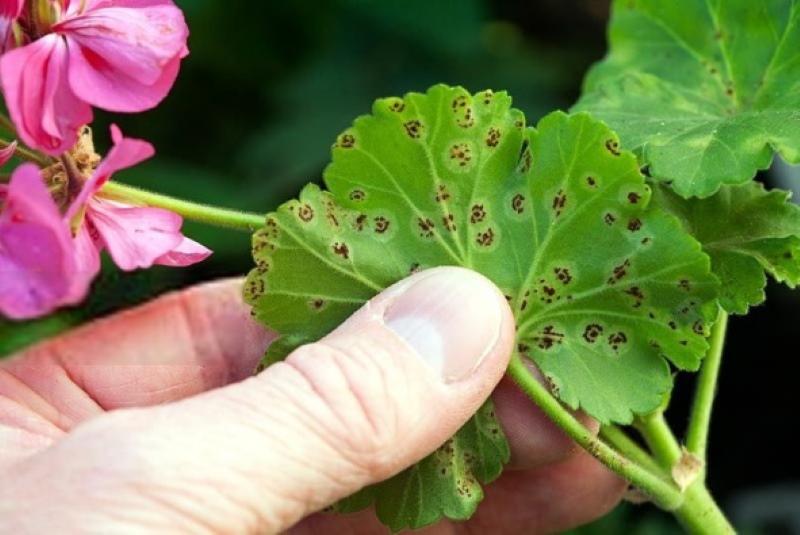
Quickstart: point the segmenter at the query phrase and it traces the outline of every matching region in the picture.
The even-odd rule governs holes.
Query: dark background
[[[281,2],[250,0],[178,0],[191,27],[190,54],[174,91],[157,110],[134,116],[98,116],[94,131],[100,148],[108,147],[107,124],[116,121],[127,135],[152,140],[159,154],[153,161],[117,176],[119,180],[192,199],[264,213],[297,193],[304,182],[318,181],[336,135],[358,115],[368,112],[374,98],[423,90],[437,82],[462,85],[473,91],[489,88],[508,90],[531,123],[552,109],[569,107],[576,99],[585,69],[604,54],[608,2],[587,0],[526,2],[466,0],[309,1]],[[733,318],[711,438],[710,486],[737,523],[767,534],[800,533],[800,469],[793,437],[796,420],[800,294],[771,286],[768,304],[755,309],[747,318]],[[127,275],[107,265],[87,305],[29,324],[0,323],[0,356],[84,321],[145,300],[167,290],[218,277],[244,274],[250,268],[249,235],[186,223],[186,233],[216,251],[211,259],[190,269],[157,268]],[[673,533],[677,528],[669,518],[646,507],[627,506],[581,533]],[[692,378],[680,379],[671,416],[678,429],[686,419]],[[761,178],[787,188],[800,186],[800,170],[778,165]]]

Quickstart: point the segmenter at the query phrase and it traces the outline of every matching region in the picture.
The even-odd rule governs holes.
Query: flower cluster
[[[117,127],[112,127],[113,147],[104,160],[95,154],[88,125],[92,119],[92,107],[119,112],[139,112],[153,108],[164,99],[174,84],[182,60],[187,54],[188,30],[181,11],[169,0],[0,0],[0,86],[19,141],[42,156],[38,166],[28,162],[15,168],[8,184],[0,184],[0,313],[11,318],[25,319],[44,315],[62,306],[75,304],[83,300],[100,268],[100,254],[104,249],[122,270],[133,270],[154,265],[185,266],[205,259],[212,252],[181,234],[182,217],[161,208],[133,205],[128,201],[108,195],[101,189],[115,172],[135,165],[155,154],[152,146],[144,141],[125,138]],[[10,142],[0,152],[0,165],[6,164],[18,151],[17,142]]]

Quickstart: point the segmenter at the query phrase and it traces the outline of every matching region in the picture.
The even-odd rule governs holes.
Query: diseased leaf
[[[633,154],[620,151],[617,138],[606,126],[586,115],[550,114],[534,130],[526,128],[523,117],[505,93],[482,92],[472,96],[464,90],[439,85],[426,92],[376,101],[371,115],[358,118],[333,146],[333,161],[324,174],[329,193],[313,185],[268,217],[265,228],[254,235],[255,268],[247,281],[246,296],[259,320],[287,337],[270,351],[268,362],[283,358],[294,346],[321,338],[378,292],[415,271],[441,265],[465,266],[485,274],[506,294],[517,320],[519,352],[537,363],[562,401],[605,422],[630,422],[634,414],[655,410],[672,384],[666,357],[679,369],[696,370],[707,347],[705,336],[716,311],[716,279],[710,274],[710,260],[674,217],[648,206],[651,195]],[[475,463],[438,475],[437,453],[410,470],[354,499],[357,506],[374,499],[381,518],[395,528],[420,526],[444,516],[460,519],[469,518],[480,498],[479,486],[470,485],[470,493],[458,494],[459,480],[485,483],[497,476],[508,449],[491,416],[470,422],[453,441],[456,450],[477,453]]]
[[[701,242],[705,251],[712,258],[712,269],[722,282],[720,304],[730,313],[746,314],[749,306],[761,304],[765,299],[766,271],[778,281],[793,287],[800,282],[800,207],[789,202],[790,193],[778,190],[767,192],[761,184],[754,182],[739,186],[725,186],[715,195],[707,199],[683,199],[665,186],[655,188],[654,203],[681,218],[686,230]]]
[[[375,503],[378,518],[395,532],[407,528],[412,529],[432,524],[445,517],[453,519],[468,519],[484,496],[480,483],[493,481],[501,474],[504,464],[508,462],[510,451],[496,418],[490,401],[453,437],[433,454],[414,466],[382,484],[369,487],[336,505],[333,510],[345,513],[359,511]]]
[[[635,150],[658,180],[672,181],[676,192],[683,196],[711,196],[722,184],[741,184],[751,179],[757,170],[768,167],[776,151],[789,163],[800,163],[800,3],[794,0],[616,0],[613,5],[609,56],[592,68],[585,82],[584,95],[573,109],[591,112],[618,132],[624,147]]]

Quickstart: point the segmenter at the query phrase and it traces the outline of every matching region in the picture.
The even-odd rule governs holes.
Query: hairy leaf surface
[[[259,320],[286,336],[269,351],[268,362],[283,358],[292,348],[323,336],[380,290],[418,270],[441,265],[465,266],[485,274],[505,293],[517,319],[519,352],[536,362],[561,400],[572,408],[581,408],[603,422],[630,422],[634,414],[655,410],[672,384],[668,360],[681,369],[696,370],[707,347],[705,335],[716,308],[716,279],[710,274],[710,260],[674,217],[648,206],[651,194],[632,153],[620,151],[617,137],[606,126],[585,114],[552,113],[531,130],[506,94],[487,91],[472,95],[460,88],[435,86],[426,93],[376,101],[371,115],[360,117],[334,144],[332,164],[325,171],[326,192],[312,185],[268,218],[265,228],[254,236],[255,269],[249,277],[246,294]],[[494,431],[495,420],[487,415],[468,424],[455,438],[454,449],[479,454],[469,463],[456,454],[452,470],[442,471],[436,455],[354,500],[361,504],[375,498],[377,511],[393,528],[417,527],[441,517],[467,518],[482,497],[479,485],[462,488],[462,481],[486,482],[497,476],[509,450]]]
[[[584,94],[574,109],[589,111],[618,131],[625,148],[634,149],[649,166],[652,176],[673,183],[675,191],[683,197],[712,195],[723,184],[741,184],[751,179],[757,170],[768,167],[776,151],[789,163],[800,163],[800,4],[795,0],[616,0],[613,5],[609,55],[591,70],[585,82]]]
[[[766,191],[761,184],[754,182],[739,186],[725,186],[714,196],[703,200],[695,199],[685,200],[663,186],[657,187],[654,194],[656,204],[679,217],[688,231],[703,244],[703,248],[712,260],[712,269],[722,282],[720,304],[730,313],[746,314],[750,306],[762,303],[765,299],[766,272],[793,288],[800,282],[800,207],[789,202],[790,193],[783,191]]]

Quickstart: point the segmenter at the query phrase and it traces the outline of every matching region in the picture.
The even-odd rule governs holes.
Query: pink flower
[[[73,239],[46,187],[36,166],[27,163],[17,169],[7,190],[0,219],[0,312],[13,319],[25,319],[39,316],[50,312],[58,306],[74,304],[81,300],[88,290],[89,283],[99,269],[99,263],[80,264],[80,260],[95,260],[87,256],[80,258],[75,252],[85,241],[85,233]]]
[[[78,128],[92,120],[92,106],[115,112],[138,112],[153,108],[167,95],[177,76],[181,59],[189,53],[186,47],[188,32],[182,13],[171,0],[62,0],[56,3],[61,9],[48,27],[43,28],[31,43],[6,53],[0,59],[0,80],[11,116],[23,141],[51,155],[58,155],[75,145]]]
[[[25,0],[0,0],[0,53],[2,53],[7,47],[11,38],[11,31],[13,22],[18,18],[24,5]]]
[[[120,268],[127,271],[159,264],[169,266],[186,266],[202,261],[212,253],[209,249],[181,235],[182,218],[177,214],[158,208],[134,206],[104,197],[100,190],[116,171],[135,165],[155,154],[149,142],[123,138],[118,128],[112,127],[114,146],[92,175],[84,184],[64,215],[60,214],[36,167],[30,164],[21,166],[15,171],[7,191],[0,216],[0,312],[12,318],[23,319],[44,315],[61,306],[74,304],[82,300],[100,267],[100,252],[105,249]]]
[[[202,261],[210,255],[211,251],[181,234],[182,218],[173,212],[159,208],[133,206],[98,195],[102,187],[116,171],[133,166],[151,157],[155,153],[151,144],[140,140],[124,138],[116,126],[111,127],[114,146],[75,199],[67,213],[67,218],[72,219],[83,210],[83,225],[88,228],[98,251],[106,248],[118,267],[128,271],[140,268],[147,268],[155,264],[174,266],[186,266]]]

